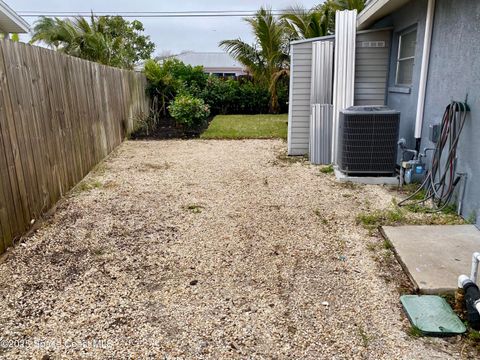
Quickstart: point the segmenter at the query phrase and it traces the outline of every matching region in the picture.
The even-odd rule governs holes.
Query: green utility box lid
[[[466,331],[466,327],[454,312],[443,297],[432,295],[403,295],[400,299],[406,313],[412,325],[419,329],[424,335],[433,336],[446,336],[462,334]]]

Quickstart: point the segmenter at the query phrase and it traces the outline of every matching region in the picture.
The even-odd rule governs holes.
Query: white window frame
[[[417,32],[417,27],[410,29],[399,34],[398,39],[398,47],[396,63],[395,85],[397,86],[404,87],[411,87],[413,83],[413,79],[412,78],[412,83],[407,84],[403,83],[399,83],[398,79],[399,73],[399,68],[400,62],[407,60],[412,60],[413,58],[412,69],[412,76],[413,74],[413,68],[415,64],[415,51],[413,56],[401,58],[400,55],[401,53],[402,37],[413,32]],[[417,35],[418,37],[418,32]]]

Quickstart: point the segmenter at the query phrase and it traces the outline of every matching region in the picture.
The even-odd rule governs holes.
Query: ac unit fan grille
[[[397,144],[399,128],[399,113],[393,112],[380,114],[373,112],[368,112],[364,111],[359,113],[340,113],[339,146],[339,155],[338,157],[340,170],[346,173],[385,174],[393,174],[395,171],[397,152]]]

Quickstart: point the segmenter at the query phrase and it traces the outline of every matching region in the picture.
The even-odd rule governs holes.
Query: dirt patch
[[[32,236],[19,244],[0,267],[0,285],[2,341],[1,355],[10,358],[130,358],[165,357],[218,359],[245,358],[313,359],[328,358],[414,359],[458,358],[462,346],[453,340],[411,338],[405,330],[409,326],[399,306],[398,263],[393,273],[384,273],[374,255],[384,256],[380,239],[374,238],[355,220],[361,212],[389,207],[393,195],[380,186],[347,186],[336,183],[332,174],[325,173],[303,161],[291,161],[284,153],[285,142],[275,140],[215,141],[187,140],[125,142],[105,163],[103,171],[97,171],[84,181],[88,184],[99,184],[71,194],[49,221]]]

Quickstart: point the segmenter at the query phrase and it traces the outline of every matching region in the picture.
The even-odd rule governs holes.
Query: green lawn
[[[288,114],[274,115],[263,115],[217,115],[211,122],[207,130],[200,137],[206,139],[259,139],[278,138],[287,139],[287,122]]]

